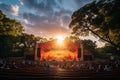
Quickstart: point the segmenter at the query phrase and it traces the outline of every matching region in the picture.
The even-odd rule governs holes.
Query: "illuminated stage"
[[[78,46],[77,45],[72,43],[72,44],[65,42],[61,43],[63,44],[58,43],[55,39],[55,41],[51,41],[44,43],[42,43],[38,44],[39,48],[38,49],[39,53],[38,51],[39,59],[40,60],[50,60],[48,61],[52,60],[56,60],[58,61],[65,60],[77,60]]]
[[[40,60],[44,60],[42,59],[49,60],[55,60],[59,61],[64,60],[77,60],[77,54],[75,52],[73,53],[68,50],[49,50],[51,51],[41,53],[41,57]]]
[[[80,45],[70,42],[65,41],[61,42],[56,41],[58,40],[54,40],[52,41],[51,41],[43,43],[38,43],[37,45],[35,57],[36,60],[45,60],[50,61],[54,60],[58,61],[62,61],[66,60],[67,61],[71,61],[76,60],[77,61],[81,59],[82,58],[83,58],[82,52],[82,48],[81,45]]]

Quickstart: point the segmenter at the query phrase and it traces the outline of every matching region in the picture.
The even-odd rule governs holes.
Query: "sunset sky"
[[[71,20],[71,16],[73,13],[73,12],[77,10],[81,7],[88,3],[92,2],[94,0],[0,0],[0,10],[2,10],[4,14],[5,14],[9,17],[17,20],[21,22],[25,28],[25,32],[36,35],[36,36],[49,37],[54,37],[58,35],[62,35],[69,36],[71,31],[68,26]],[[88,37],[91,38],[93,38],[93,40],[96,40],[92,37]]]

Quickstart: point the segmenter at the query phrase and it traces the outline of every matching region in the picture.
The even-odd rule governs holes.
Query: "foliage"
[[[68,36],[70,37],[66,37],[65,40],[67,42],[80,44],[81,43],[81,39],[80,41],[79,37],[75,36]]]
[[[32,34],[22,33],[19,37],[19,44],[21,48],[23,53],[26,52],[33,51],[35,47],[37,41],[41,40],[43,38],[37,37],[36,37]]]
[[[0,57],[5,57],[10,56],[8,57],[13,56],[23,56],[24,52],[33,51],[35,47],[37,41],[43,42],[47,39],[46,38],[36,37],[35,36],[31,34],[23,33],[24,29],[24,28],[21,23],[16,21],[16,20],[11,19],[5,16],[7,15],[3,14],[1,10],[0,11]]]
[[[16,43],[18,39],[17,40],[17,36],[21,34],[24,29],[23,28],[23,27],[20,22],[16,22],[18,21],[5,17],[7,16],[3,14],[1,10],[0,11],[0,57],[3,56],[7,56],[12,53],[12,52],[16,46]]]
[[[96,46],[97,48],[96,42],[94,42],[91,40],[82,40],[82,42],[84,49],[88,50],[89,51],[94,55],[96,52]]]
[[[23,27],[20,22],[17,22],[16,20],[5,17],[7,16],[3,14],[1,10],[0,12],[0,35],[7,35],[16,36],[22,33],[24,29],[23,28]]]
[[[66,37],[65,41],[67,41],[71,43],[81,44],[82,42],[84,49],[85,49],[91,52],[93,55],[96,54],[97,50],[96,52],[96,46],[97,48],[96,42],[91,41],[93,40],[88,40],[84,39],[86,40],[81,40],[76,36],[69,36],[71,37]]]
[[[111,54],[113,56],[119,56],[120,54],[119,53],[113,45],[106,43],[104,47],[98,48],[96,48],[96,50],[97,52],[95,56],[99,58],[110,58]]]
[[[93,2],[86,5],[81,8],[73,13],[72,18],[72,20],[70,24],[70,28],[71,28],[73,32],[71,33],[78,35],[85,36],[89,34],[90,33],[91,33],[95,36],[100,38],[100,39],[109,43],[116,47],[119,51],[120,49],[120,19],[119,21],[120,17],[120,0],[100,0],[98,1],[93,1]]]

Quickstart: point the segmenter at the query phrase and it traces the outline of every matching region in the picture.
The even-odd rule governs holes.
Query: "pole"
[[[83,47],[83,43],[81,41],[81,61],[84,61],[84,52]]]
[[[38,43],[36,41],[35,46],[35,52],[34,56],[35,60],[38,60],[37,53]]]

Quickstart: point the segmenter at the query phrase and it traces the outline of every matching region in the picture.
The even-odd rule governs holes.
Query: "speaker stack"
[[[80,58],[81,56],[81,48],[78,48],[78,56],[76,57]]]
[[[37,57],[41,57],[41,48],[37,48]]]

